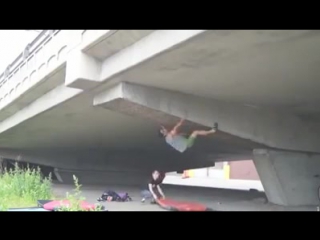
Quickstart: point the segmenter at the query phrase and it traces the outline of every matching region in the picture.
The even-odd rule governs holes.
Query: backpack
[[[123,202],[132,201],[132,200],[128,193],[124,192],[120,192],[118,193],[114,191],[110,190],[109,191],[105,191],[101,196],[101,197],[96,200],[101,201],[110,201]]]

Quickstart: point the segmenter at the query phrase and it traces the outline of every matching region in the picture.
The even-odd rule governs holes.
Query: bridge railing
[[[21,96],[41,81],[48,74],[60,67],[64,64],[70,52],[79,47],[84,43],[93,41],[96,36],[96,31],[76,30],[47,30],[41,32],[32,43],[29,44],[21,54],[17,57],[0,77],[0,111],[7,106],[18,97]],[[86,36],[91,36],[90,40],[86,40]]]
[[[10,69],[6,69],[6,70],[0,77],[0,108],[7,104],[10,96],[14,93],[14,91],[21,87],[22,83],[26,80],[31,73],[36,71],[40,71],[41,66],[39,67],[45,60],[47,56],[46,52],[51,52],[50,45],[49,43],[58,36],[61,31],[59,30],[47,30],[42,32],[41,32],[33,42],[27,46],[25,50],[18,56],[10,66]]]
[[[24,50],[7,68],[0,76],[0,88],[5,85],[6,82],[10,81],[13,77],[13,76],[22,71],[26,64],[27,69],[30,61],[30,60],[35,58],[35,54],[42,48],[45,43],[51,40],[54,36],[60,32],[60,30],[44,30],[29,44],[28,44]]]

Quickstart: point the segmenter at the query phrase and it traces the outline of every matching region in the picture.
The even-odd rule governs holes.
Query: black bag
[[[120,192],[118,193],[114,191],[110,190],[105,192],[101,195],[101,197],[96,200],[101,201],[114,201],[121,202],[132,201],[132,200],[128,193],[124,192]]]

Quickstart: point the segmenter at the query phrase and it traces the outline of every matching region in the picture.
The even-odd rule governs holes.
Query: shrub
[[[8,171],[5,169],[0,176],[0,210],[5,210],[9,208],[26,207],[34,206],[38,199],[52,199],[52,186],[51,175],[47,178],[42,177],[40,168],[34,169],[26,168],[28,169],[23,169],[19,168],[18,164],[15,164],[15,169]]]

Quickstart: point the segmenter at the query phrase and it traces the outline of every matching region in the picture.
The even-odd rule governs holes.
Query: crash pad
[[[10,208],[6,211],[16,211],[21,212],[19,211],[24,212],[47,212],[50,210],[47,210],[41,207],[28,207],[26,208]]]
[[[44,204],[43,207],[44,209],[54,211],[52,210],[59,209],[61,207],[65,207],[70,205],[70,201],[68,200],[55,200]],[[80,205],[83,210],[92,210],[96,208],[96,206],[85,201],[81,201]]]
[[[210,211],[212,210],[206,207],[206,206],[199,203],[183,201],[178,201],[171,199],[165,198],[167,199],[161,199],[157,201],[158,205],[163,208],[168,210],[175,211]]]
[[[54,201],[52,200],[37,200],[37,203],[38,207],[39,207],[43,208],[44,204]]]

